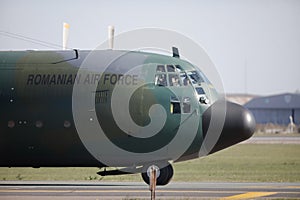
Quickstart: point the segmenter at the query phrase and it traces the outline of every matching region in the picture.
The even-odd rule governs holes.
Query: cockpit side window
[[[191,111],[191,102],[189,101],[191,101],[190,97],[184,97],[183,100],[183,113],[190,113]]]
[[[170,113],[173,114],[180,114],[181,112],[180,100],[176,97],[171,97],[170,100]]]
[[[204,88],[198,87],[196,88],[195,88],[197,92],[199,95],[204,94],[205,94],[205,93],[203,89]]]
[[[191,113],[191,98],[189,97],[183,97],[182,99],[177,97],[174,97],[174,96],[170,98],[170,113],[173,114],[179,114],[181,113],[186,114]],[[182,112],[181,110],[182,107]]]
[[[192,72],[188,72],[188,76],[189,76],[192,82],[192,84],[196,84],[199,83],[204,82],[204,80],[197,71],[190,71]]]

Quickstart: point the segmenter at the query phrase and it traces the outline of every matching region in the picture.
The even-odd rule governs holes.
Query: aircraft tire
[[[169,183],[173,176],[174,171],[172,165],[171,166],[170,164],[165,167],[161,169],[160,170],[160,174],[158,178],[157,176],[157,185],[167,185]],[[145,183],[149,185],[150,183],[150,178],[147,173],[148,172],[145,172],[141,174],[143,179]]]

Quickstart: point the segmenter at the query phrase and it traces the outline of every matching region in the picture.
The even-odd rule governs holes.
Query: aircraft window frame
[[[171,96],[170,99],[170,113],[173,114],[181,114],[181,103],[179,99],[177,97]]]
[[[195,89],[197,93],[197,94],[202,95],[204,94],[205,96],[205,92],[203,88],[201,87],[195,87]]]
[[[182,73],[183,71],[182,67],[179,65],[175,65],[175,72],[179,72]]]
[[[167,87],[168,85],[167,78],[168,80],[167,75],[166,73],[157,73],[155,76],[155,85],[161,87]],[[161,79],[158,77],[162,77]]]
[[[165,67],[167,67],[167,72],[175,73],[176,72],[175,67],[174,65],[169,64]]]
[[[180,87],[182,86],[181,81],[180,77],[179,79],[179,74],[175,73],[170,73],[168,74],[169,86],[174,87]]]
[[[190,79],[189,79],[187,74],[183,72],[181,74],[180,72],[180,77],[182,84],[182,86],[187,86],[191,85],[191,83]]]
[[[164,72],[162,73],[166,72],[165,65],[157,65],[156,70],[156,72],[160,72],[158,73],[162,72]]]
[[[202,77],[198,71],[194,70],[195,71],[191,71],[187,72],[187,74],[192,83],[193,84],[197,84],[205,82],[204,78]]]
[[[156,66],[156,70],[154,84],[155,86],[168,87],[179,87],[183,86],[183,82],[181,78],[181,73],[185,74],[185,72],[184,71],[180,65],[166,64],[164,65],[160,64]],[[167,79],[165,80],[163,82],[163,79]],[[161,77],[165,76],[164,77],[164,78]],[[176,78],[177,76],[177,80]],[[175,77],[175,81],[174,79]]]
[[[182,113],[187,114],[187,113],[191,113],[191,98],[189,97],[184,97],[182,103]]]

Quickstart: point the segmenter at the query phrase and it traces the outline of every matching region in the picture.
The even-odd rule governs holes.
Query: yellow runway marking
[[[232,200],[247,199],[260,197],[267,196],[275,194],[277,194],[277,192],[250,192],[246,193],[238,195],[231,196],[223,198],[220,199],[224,200]]]

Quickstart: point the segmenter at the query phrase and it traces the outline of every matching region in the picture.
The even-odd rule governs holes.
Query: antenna
[[[179,51],[177,47],[172,47],[173,57],[180,58]]]
[[[69,36],[69,30],[70,26],[69,24],[64,22],[63,25],[63,50],[66,50],[67,49],[67,45]]]
[[[115,32],[114,26],[110,26],[112,25],[108,26],[108,35],[109,45],[109,49],[113,49],[114,37],[114,30]]]

